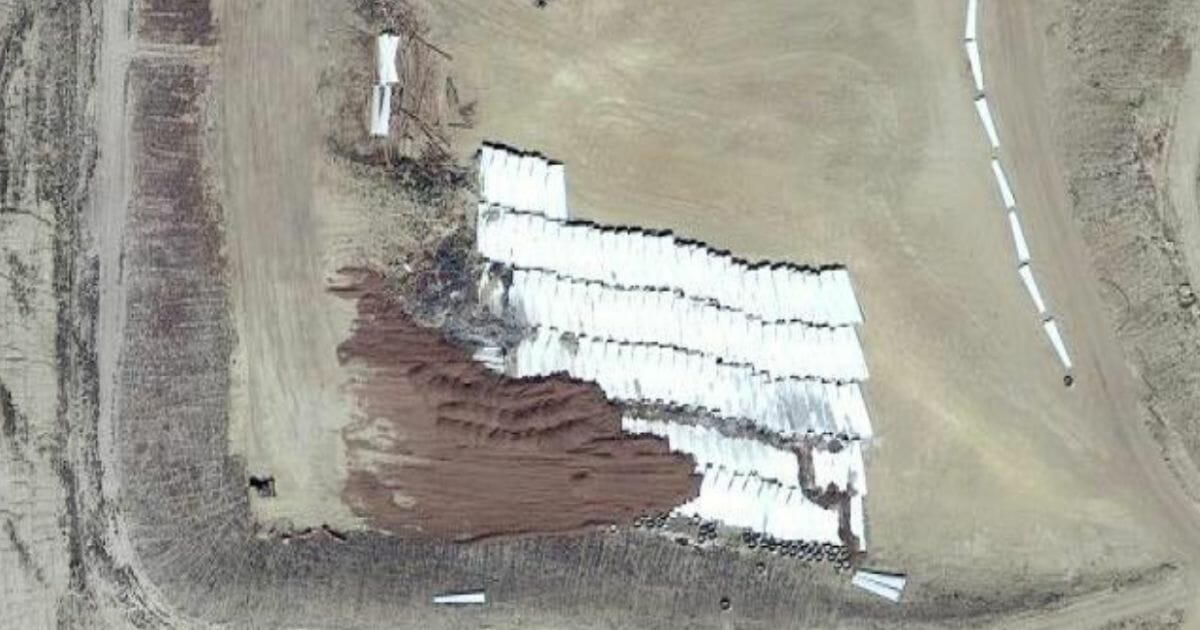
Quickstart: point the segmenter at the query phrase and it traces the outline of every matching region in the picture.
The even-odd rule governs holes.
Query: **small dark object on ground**
[[[1072,375],[1068,374],[1063,377],[1063,382],[1065,386],[1069,388],[1073,386],[1074,382],[1074,379]]]
[[[720,599],[719,603],[721,611],[727,611],[731,609],[731,602],[728,597],[724,597]]]
[[[275,480],[272,476],[260,477],[252,475],[249,479],[248,485],[257,491],[258,495],[263,498],[270,498],[276,496],[274,485]]]
[[[1178,295],[1180,308],[1188,309],[1197,304],[1198,299],[1196,294],[1189,283],[1183,283],[1178,288]]]
[[[332,528],[329,525],[326,524],[322,525],[322,530],[330,537],[340,542],[345,542],[347,539],[346,535],[340,531]]]

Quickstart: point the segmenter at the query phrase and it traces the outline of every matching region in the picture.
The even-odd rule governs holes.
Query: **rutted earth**
[[[131,20],[124,0],[100,6],[27,2],[6,6],[3,66],[5,183],[0,242],[6,249],[0,367],[0,501],[0,626],[104,627],[180,625],[502,627],[811,626],[1173,627],[1195,622],[1198,521],[1130,411],[1141,408],[1116,345],[1136,329],[1155,330],[1155,305],[1111,274],[1104,255],[1127,232],[1098,230],[1093,211],[1114,200],[1099,172],[1155,183],[1152,155],[1121,150],[1130,131],[1157,120],[1190,70],[1151,76],[1144,67],[1192,42],[1182,3],[1163,3],[1153,19],[1133,20],[1113,2],[1016,4],[984,15],[985,40],[1015,53],[984,54],[990,77],[1022,72],[1085,77],[1065,90],[1001,95],[998,119],[1020,153],[1054,155],[1054,168],[1018,167],[1013,178],[1035,234],[1062,234],[1068,246],[1044,263],[1090,364],[1075,392],[954,381],[959,392],[928,376],[943,360],[1028,366],[1029,383],[1040,383],[1048,357],[1024,355],[1038,331],[979,343],[1024,295],[992,280],[1012,277],[991,221],[971,222],[962,206],[994,204],[977,138],[957,135],[974,127],[958,41],[961,10],[890,8],[872,26],[899,25],[896,44],[925,32],[925,47],[893,55],[889,72],[929,88],[923,101],[894,92],[892,114],[850,109],[886,137],[913,134],[934,149],[896,163],[820,100],[807,100],[769,86],[717,83],[713,93],[674,92],[669,71],[659,78],[676,106],[606,99],[595,117],[540,114],[544,131],[522,130],[520,108],[546,105],[531,95],[519,106],[492,77],[480,55],[479,28],[503,30],[511,45],[536,50],[547,27],[555,46],[557,94],[584,94],[596,77],[627,89],[641,79],[650,47],[618,3],[496,4],[484,20],[456,1],[395,14],[450,71],[418,73],[442,96],[421,101],[405,128],[414,138],[377,151],[326,145],[324,113],[344,110],[346,83],[331,89],[305,60],[359,58],[376,26],[361,16],[388,3],[343,7],[324,2],[135,2]],[[616,219],[654,178],[678,189],[650,203],[656,222],[686,221],[689,231],[763,255],[838,258],[851,230],[836,217],[861,152],[885,179],[883,198],[901,189],[899,174],[964,177],[951,213],[911,217],[900,203],[878,206],[885,228],[845,256],[866,283],[868,361],[885,365],[874,411],[889,439],[871,462],[878,560],[915,571],[907,604],[894,609],[850,590],[841,578],[767,557],[762,567],[728,551],[698,552],[627,530],[462,545],[358,531],[283,540],[269,532],[245,485],[257,452],[229,442],[257,420],[237,398],[240,361],[271,365],[245,349],[243,300],[262,287],[238,285],[255,238],[302,245],[290,254],[319,260],[301,269],[285,258],[265,279],[303,288],[291,306],[271,314],[284,323],[298,307],[340,303],[304,343],[337,380],[321,396],[362,395],[344,416],[297,424],[282,413],[271,431],[325,427],[305,454],[398,425],[381,392],[415,375],[374,357],[388,337],[420,342],[431,356],[462,357],[461,351],[397,317],[381,338],[345,299],[330,293],[329,267],[362,262],[344,240],[379,225],[363,219],[344,230],[329,228],[367,190],[401,201],[417,179],[389,180],[376,168],[441,146],[440,160],[461,160],[478,135],[502,134],[569,158],[580,177],[573,204]],[[686,141],[687,119],[711,129],[735,168],[703,190],[747,195],[747,208],[780,208],[734,185],[740,146],[769,146],[788,122],[763,105],[738,134],[737,97],[723,88],[787,97],[826,123],[828,135],[805,155],[828,158],[813,178],[816,250],[796,252],[787,233],[810,216],[781,214],[777,237],[756,236],[749,220],[732,225],[660,170],[602,166],[598,155],[640,155],[635,132],[649,120],[674,121],[656,133]],[[690,465],[647,440],[605,444],[616,417],[589,386],[560,384],[593,431],[584,450],[639,456],[672,481],[596,513],[569,502],[555,529],[572,530],[602,513],[606,521],[691,492]],[[911,288],[884,282],[892,240],[921,279],[934,267],[913,235],[943,226],[984,275],[950,274]],[[799,23],[808,55],[856,30],[861,7],[772,16],[772,4],[744,22],[769,43],[776,27]],[[380,473],[374,487],[421,499],[439,480],[398,473],[383,441],[348,457]],[[498,389],[539,387],[484,379],[471,370],[433,377],[421,418],[458,417],[457,387],[479,382]],[[479,611],[449,612],[427,606],[433,591],[482,586],[495,604]],[[735,60],[696,58],[708,73],[737,67],[805,68],[805,53]],[[320,524],[322,502],[341,497],[337,457],[300,461],[333,469],[326,492],[302,507],[300,523]],[[469,537],[481,529],[444,511],[424,522],[375,523]],[[980,424],[985,407],[1021,397],[1056,409],[1043,418],[1021,403],[1003,427]],[[584,491],[628,487],[628,468],[588,464]],[[957,304],[935,306],[974,285],[993,302],[973,301],[970,327],[953,328]],[[1090,120],[1114,146],[1038,145],[1057,134],[1078,138],[1082,120]],[[309,236],[230,231],[245,212]],[[1123,293],[1144,315],[1106,319],[1094,305]],[[887,85],[867,55],[846,54],[838,67]],[[946,343],[913,343],[896,330],[919,330],[924,316],[945,332]],[[328,510],[337,525],[378,518],[371,510],[354,516],[355,492],[346,505]],[[1126,217],[1154,216],[1153,193],[1120,202]],[[597,60],[572,56],[576,44],[620,61],[599,75],[587,70]],[[574,147],[563,132],[570,120],[603,122]],[[742,34],[735,27],[692,39],[730,48]],[[940,402],[924,408],[902,394],[906,383],[935,385],[920,391]],[[239,198],[235,176],[257,174],[260,197]],[[1182,413],[1158,405],[1161,422],[1183,433],[1190,425]],[[1038,177],[1062,172],[1071,192],[1056,198]],[[228,90],[255,75],[263,82],[254,100]],[[675,26],[704,34],[706,11],[695,11]],[[124,107],[88,108],[93,85]],[[388,313],[387,301],[361,296],[368,313]],[[687,108],[691,96],[715,107],[715,118]],[[1172,383],[1141,373],[1160,398]],[[937,423],[899,422],[923,408]],[[1141,104],[1112,111],[1112,92]],[[636,174],[637,186],[613,187],[621,172]],[[1084,111],[1069,124],[1045,111]],[[946,459],[955,443],[970,445],[967,457]],[[891,305],[903,301],[911,314],[897,320]],[[238,59],[259,59],[239,78]],[[729,613],[715,605],[725,595],[735,602]],[[219,135],[244,132],[243,146]],[[622,190],[610,205],[602,191]]]

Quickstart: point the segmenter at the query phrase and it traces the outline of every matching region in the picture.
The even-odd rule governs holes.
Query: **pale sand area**
[[[314,27],[323,10],[311,3],[267,3],[221,2],[219,6],[223,37],[219,115],[222,199],[237,344],[231,368],[233,392],[230,426],[232,452],[245,458],[248,474],[274,476],[277,496],[265,501],[251,495],[259,518],[266,523],[303,527],[325,524],[344,528],[357,522],[340,500],[345,456],[339,430],[350,421],[353,405],[343,388],[350,376],[337,363],[336,347],[349,334],[354,305],[326,291],[336,269],[353,261],[342,246],[355,226],[353,213],[342,212],[333,192],[316,98],[320,64],[321,31]],[[323,17],[339,15],[331,8]]]
[[[354,11],[352,3],[282,0],[254,3],[231,0],[215,3],[222,33],[215,127],[225,242],[236,343],[231,363],[230,450],[245,460],[248,475],[274,476],[276,496],[264,501],[251,492],[251,502],[260,523],[288,530],[319,526],[351,528],[363,525],[342,502],[347,460],[342,430],[360,414],[349,386],[360,374],[338,363],[337,347],[350,336],[356,304],[329,291],[341,283],[340,270],[357,266],[381,267],[416,238],[403,229],[415,211],[398,184],[377,169],[369,176],[354,172],[347,159],[331,152],[330,137],[366,139],[366,109],[374,78],[373,31]],[[341,105],[362,101],[361,120],[346,117]],[[374,150],[388,145],[381,139],[368,145]]]
[[[965,3],[895,3],[759,2],[751,10],[735,3],[675,1],[638,9],[625,2],[556,3],[538,12],[524,2],[480,3],[444,0],[431,3],[432,39],[452,54],[462,100],[479,99],[478,124],[458,145],[465,160],[484,138],[539,150],[566,163],[571,208],[578,217],[672,229],[749,257],[849,265],[867,320],[861,333],[872,375],[866,390],[878,437],[869,456],[868,524],[873,563],[912,570],[917,586],[951,576],[959,583],[981,582],[1016,571],[1062,577],[1151,564],[1164,558],[1168,527],[1140,494],[1148,482],[1119,429],[1133,406],[1128,377],[1100,312],[1066,296],[1066,279],[1082,264],[1058,259],[1080,254],[1072,248],[1038,266],[1051,276],[1044,287],[1052,305],[1065,304],[1064,330],[1079,366],[1077,386],[1069,390],[1019,279],[1006,217],[989,169],[989,149],[971,103],[973,92],[961,40]],[[1033,235],[1035,258],[1051,244]],[[1043,221],[1030,217],[1028,230],[1042,230]],[[1084,283],[1074,291],[1086,297],[1093,288]],[[1017,173],[1018,197],[1026,181]]]
[[[0,188],[0,628],[43,628],[62,623],[62,604],[71,589],[71,547],[63,532],[69,514],[61,461],[60,336],[56,295],[56,242],[65,228],[54,204],[45,200],[45,191],[59,174],[47,168],[49,145],[40,108],[50,108],[30,95],[35,86],[52,79],[42,37],[57,37],[61,33],[40,23],[18,37],[13,35],[16,7],[0,6],[0,28],[11,43],[4,59],[3,93],[6,105],[0,115],[0,140],[4,157],[4,181]]]
[[[44,203],[24,202],[19,210],[0,217],[0,627],[49,627],[55,624],[57,603],[69,584],[67,543],[59,535],[66,503],[52,449],[56,443],[58,396],[54,286],[54,207]],[[14,185],[33,200],[34,177]]]
[[[1116,428],[1131,399],[1120,382],[1101,392],[1097,364],[1123,378],[1119,357],[1075,345],[1081,326],[1103,339],[1105,324],[1083,308],[1064,317],[1064,329],[1080,367],[1078,386],[1068,391],[1017,276],[1006,220],[988,168],[989,152],[971,105],[972,90],[961,45],[962,7],[831,5],[819,2],[760,3],[751,11],[715,2],[667,4],[639,11],[611,2],[536,10],[519,1],[480,6],[447,0],[430,5],[431,40],[450,54],[462,101],[479,98],[477,126],[457,138],[464,161],[485,137],[539,150],[566,162],[571,203],[578,216],[671,229],[747,256],[849,265],[868,320],[861,333],[873,376],[866,389],[879,437],[870,455],[869,535],[874,562],[912,570],[919,584],[952,571],[959,582],[1012,570],[1060,574],[1149,565],[1165,557],[1160,524],[1138,495],[1143,483]],[[350,306],[325,292],[330,271],[354,259],[340,248],[354,230],[320,145],[321,122],[313,104],[319,43],[296,44],[317,32],[314,6],[279,12],[229,2],[224,8],[222,143],[225,213],[239,346],[232,441],[254,471],[276,475],[279,497],[255,504],[264,520],[287,517],[295,525],[354,523],[340,500],[343,451],[338,432],[353,413],[333,351],[349,329]],[[1046,264],[1051,304],[1063,290]]]

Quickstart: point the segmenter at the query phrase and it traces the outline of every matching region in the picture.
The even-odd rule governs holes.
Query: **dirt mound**
[[[665,440],[648,437],[622,437],[619,412],[595,386],[562,378],[514,380],[489,372],[434,330],[418,327],[384,291],[380,276],[356,270],[338,293],[357,300],[358,315],[353,335],[338,348],[341,362],[366,368],[354,386],[364,417],[345,431],[350,472],[344,495],[351,508],[375,527],[395,532],[417,532],[438,538],[473,539],[502,535],[569,531],[600,523],[624,523],[645,512],[667,510],[696,496],[698,485],[691,458],[669,453]]]

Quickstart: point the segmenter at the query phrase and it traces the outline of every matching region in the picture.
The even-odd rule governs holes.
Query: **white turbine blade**
[[[975,107],[983,125],[990,144],[994,150],[998,150],[1000,145],[997,132],[988,103],[985,97],[980,96],[975,102]]]

